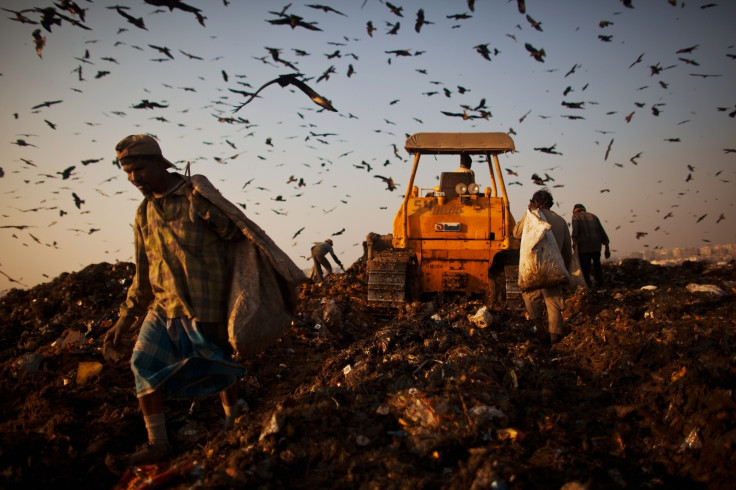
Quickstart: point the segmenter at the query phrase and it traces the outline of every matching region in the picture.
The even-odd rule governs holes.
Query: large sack
[[[518,284],[521,291],[526,291],[553,287],[559,285],[568,283],[570,278],[561,253],[551,230],[551,226],[537,210],[527,210],[525,215],[520,247],[520,255]]]
[[[256,354],[275,341],[290,325],[296,310],[298,285],[307,281],[306,276],[260,227],[245,216],[241,210],[223,197],[220,193],[204,176],[195,175],[190,178],[195,193],[207,199],[225,213],[241,230],[245,238],[234,243],[231,253],[233,260],[233,274],[228,309],[228,333],[230,343],[237,352],[246,356]]]
[[[260,352],[276,341],[291,324],[297,301],[297,291],[282,276],[278,274],[264,253],[251,240],[245,239],[235,243],[233,275],[229,300],[228,329],[229,340],[234,349],[242,355],[249,356]]]

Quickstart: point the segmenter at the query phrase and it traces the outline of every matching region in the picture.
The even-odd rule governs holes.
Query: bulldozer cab
[[[512,231],[515,223],[511,213],[498,155],[515,151],[514,142],[507,133],[416,133],[407,138],[405,148],[414,158],[406,194],[394,220],[392,234],[373,240],[377,248],[388,248],[385,242],[390,239],[390,249],[373,256],[370,235],[368,242],[368,272],[369,278],[368,301],[404,301],[422,293],[455,292],[486,295],[488,304],[496,308],[504,307],[509,296],[517,292],[514,269],[518,272],[518,256],[519,240],[513,238]],[[463,153],[470,155],[474,163],[472,169],[457,166]]]

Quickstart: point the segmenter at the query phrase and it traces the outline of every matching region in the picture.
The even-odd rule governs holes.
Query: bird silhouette
[[[16,141],[12,142],[11,143],[16,145],[25,147],[26,146],[36,147],[37,149],[37,146],[27,142],[23,139],[16,139]]]
[[[489,61],[491,61],[490,55],[490,51],[488,47],[490,43],[483,43],[485,44],[481,44],[474,46],[474,49],[484,58]]]
[[[39,58],[42,58],[42,51],[45,46],[46,42],[46,37],[41,34],[41,29],[35,29],[32,33],[32,35],[34,42],[35,51]]]
[[[387,186],[387,190],[392,191],[396,190],[396,185],[391,177],[386,177],[379,175],[374,175],[375,178],[378,178],[382,180]]]
[[[62,180],[65,180],[70,178],[71,174],[76,167],[77,166],[70,166],[60,172],[55,172],[58,174],[62,176]]]
[[[307,4],[304,6],[311,8],[321,10],[327,13],[331,12],[335,13],[339,15],[346,16],[346,14],[336,10],[333,8],[329,6],[317,4]]]
[[[419,33],[424,25],[429,25],[435,23],[425,20],[425,16],[424,11],[423,9],[419,9],[416,15],[415,28],[415,32]]]
[[[32,110],[38,109],[42,107],[49,107],[56,104],[63,102],[62,100],[56,100],[52,101],[45,101],[39,104],[33,106],[31,109]]]
[[[551,145],[553,146],[547,147],[538,147],[534,148],[534,150],[550,154],[562,155],[563,154],[557,151],[556,150],[556,144]]]
[[[528,52],[529,52],[531,57],[540,62],[544,62],[544,58],[546,55],[544,49],[537,49],[529,43],[525,43],[525,47]]]
[[[289,25],[293,30],[297,27],[302,27],[314,31],[322,31],[322,29],[316,27],[317,22],[304,22],[303,17],[296,15],[285,15],[279,19],[266,20],[273,25]]]
[[[146,99],[142,99],[141,102],[137,104],[132,106],[132,108],[139,109],[147,109],[164,108],[168,107],[168,105],[164,105],[157,102],[151,102]]]
[[[173,60],[174,58],[170,51],[171,50],[167,47],[162,47],[150,44],[148,46],[158,51]]]
[[[332,105],[330,101],[320,95],[296,77],[303,76],[299,73],[294,73],[292,74],[282,75],[277,78],[265,83],[247,100],[233,110],[233,114],[238,111],[253,100],[264,88],[274,83],[278,83],[281,87],[285,87],[289,85],[293,85],[298,88],[308,96],[316,104],[325,109],[335,112],[338,112]]]
[[[531,16],[527,14],[526,19],[533,28],[540,32],[542,32],[541,23],[532,18]]]
[[[385,4],[390,10],[393,13],[399,17],[403,17],[402,10],[403,12],[403,7],[398,7],[393,5],[389,2],[385,2]]]
[[[206,18],[201,13],[201,9],[186,4],[179,0],[144,0],[144,2],[155,6],[168,7],[170,12],[177,9],[194,14],[200,24],[204,27]]]
[[[641,62],[643,58],[644,54],[645,53],[643,53],[638,56],[638,58],[628,67],[629,69],[631,68],[635,65]]]
[[[76,193],[72,192],[72,198],[73,196],[75,206],[79,209],[81,209],[81,205],[85,203],[85,201],[80,198]]]
[[[143,18],[135,18],[123,10],[129,7],[119,6],[114,6],[112,7],[106,7],[110,9],[115,9],[120,15],[126,19],[126,21],[139,28],[147,31]]]

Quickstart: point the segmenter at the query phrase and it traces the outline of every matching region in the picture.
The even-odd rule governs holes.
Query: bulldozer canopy
[[[452,133],[416,133],[408,137],[405,144],[405,149],[411,154],[457,154],[464,152],[472,154],[503,153],[515,150],[513,139],[506,133],[496,132]]]

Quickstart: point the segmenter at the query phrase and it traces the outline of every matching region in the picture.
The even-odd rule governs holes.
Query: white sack
[[[570,276],[564,264],[564,260],[551,230],[551,226],[537,210],[527,210],[525,215],[520,247],[520,255],[518,284],[521,291],[526,291],[553,287],[570,282]]]

